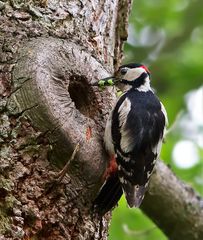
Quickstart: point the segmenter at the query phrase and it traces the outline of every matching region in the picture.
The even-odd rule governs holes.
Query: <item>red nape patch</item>
[[[104,171],[103,179],[106,179],[107,178],[111,175],[116,172],[118,168],[115,157],[113,154],[110,159],[109,165],[105,172]]]
[[[149,73],[150,73],[149,69],[144,65],[143,65],[140,67],[144,69]]]

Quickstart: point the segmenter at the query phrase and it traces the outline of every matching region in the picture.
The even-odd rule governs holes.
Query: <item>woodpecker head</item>
[[[137,90],[143,91],[147,91],[151,89],[150,86],[150,73],[147,67],[142,64],[134,63],[128,63],[130,64],[122,65],[117,71],[114,76],[109,77],[102,79],[94,85],[102,87],[106,86],[110,86],[119,84],[119,85],[123,84],[127,89],[131,87],[136,88],[140,88]]]
[[[149,86],[150,77],[150,73],[146,66],[145,66],[141,64],[134,63],[130,63],[130,64],[123,65],[119,68],[118,73],[118,77],[117,77],[121,83],[132,86],[136,88],[143,86]]]

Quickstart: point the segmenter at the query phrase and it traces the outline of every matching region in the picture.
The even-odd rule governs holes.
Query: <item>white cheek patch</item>
[[[144,92],[151,91],[150,82],[149,77],[146,77],[144,84],[137,88],[138,91]]]
[[[139,67],[141,68],[137,68],[129,69],[125,75],[124,75],[123,79],[130,81],[134,80],[139,77],[142,73],[146,72],[143,68]]]

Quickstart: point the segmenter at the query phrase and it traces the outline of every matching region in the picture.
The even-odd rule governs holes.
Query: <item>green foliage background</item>
[[[130,18],[128,42],[125,45],[125,63],[130,62],[142,62],[149,66],[152,76],[152,85],[156,90],[159,97],[166,107],[170,124],[169,129],[175,121],[175,125],[167,136],[166,143],[163,147],[161,157],[181,179],[193,186],[203,197],[203,146],[198,143],[192,133],[186,134],[185,125],[182,125],[183,119],[190,115],[185,95],[192,90],[201,89],[202,93],[202,97],[198,104],[203,108],[203,8],[203,1],[199,0],[170,0],[166,1],[160,0],[152,0],[142,1],[134,0]],[[129,209],[123,197],[118,206],[113,212],[113,218],[111,223],[109,240],[164,240],[168,238],[155,226],[153,222],[138,209]],[[180,168],[174,163],[172,153],[175,145],[182,140],[187,140],[192,141],[198,150],[198,155],[199,161],[190,168]],[[191,120],[191,125],[198,133],[200,137],[203,136],[203,115],[200,123],[195,126],[195,122]],[[180,112],[182,113],[180,118],[176,119]]]

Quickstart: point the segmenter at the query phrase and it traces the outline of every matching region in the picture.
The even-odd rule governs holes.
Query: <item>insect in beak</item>
[[[97,86],[102,88],[106,86],[114,86],[119,80],[114,77],[115,76],[111,76],[106,78],[101,79],[97,82],[92,84],[92,86]]]

